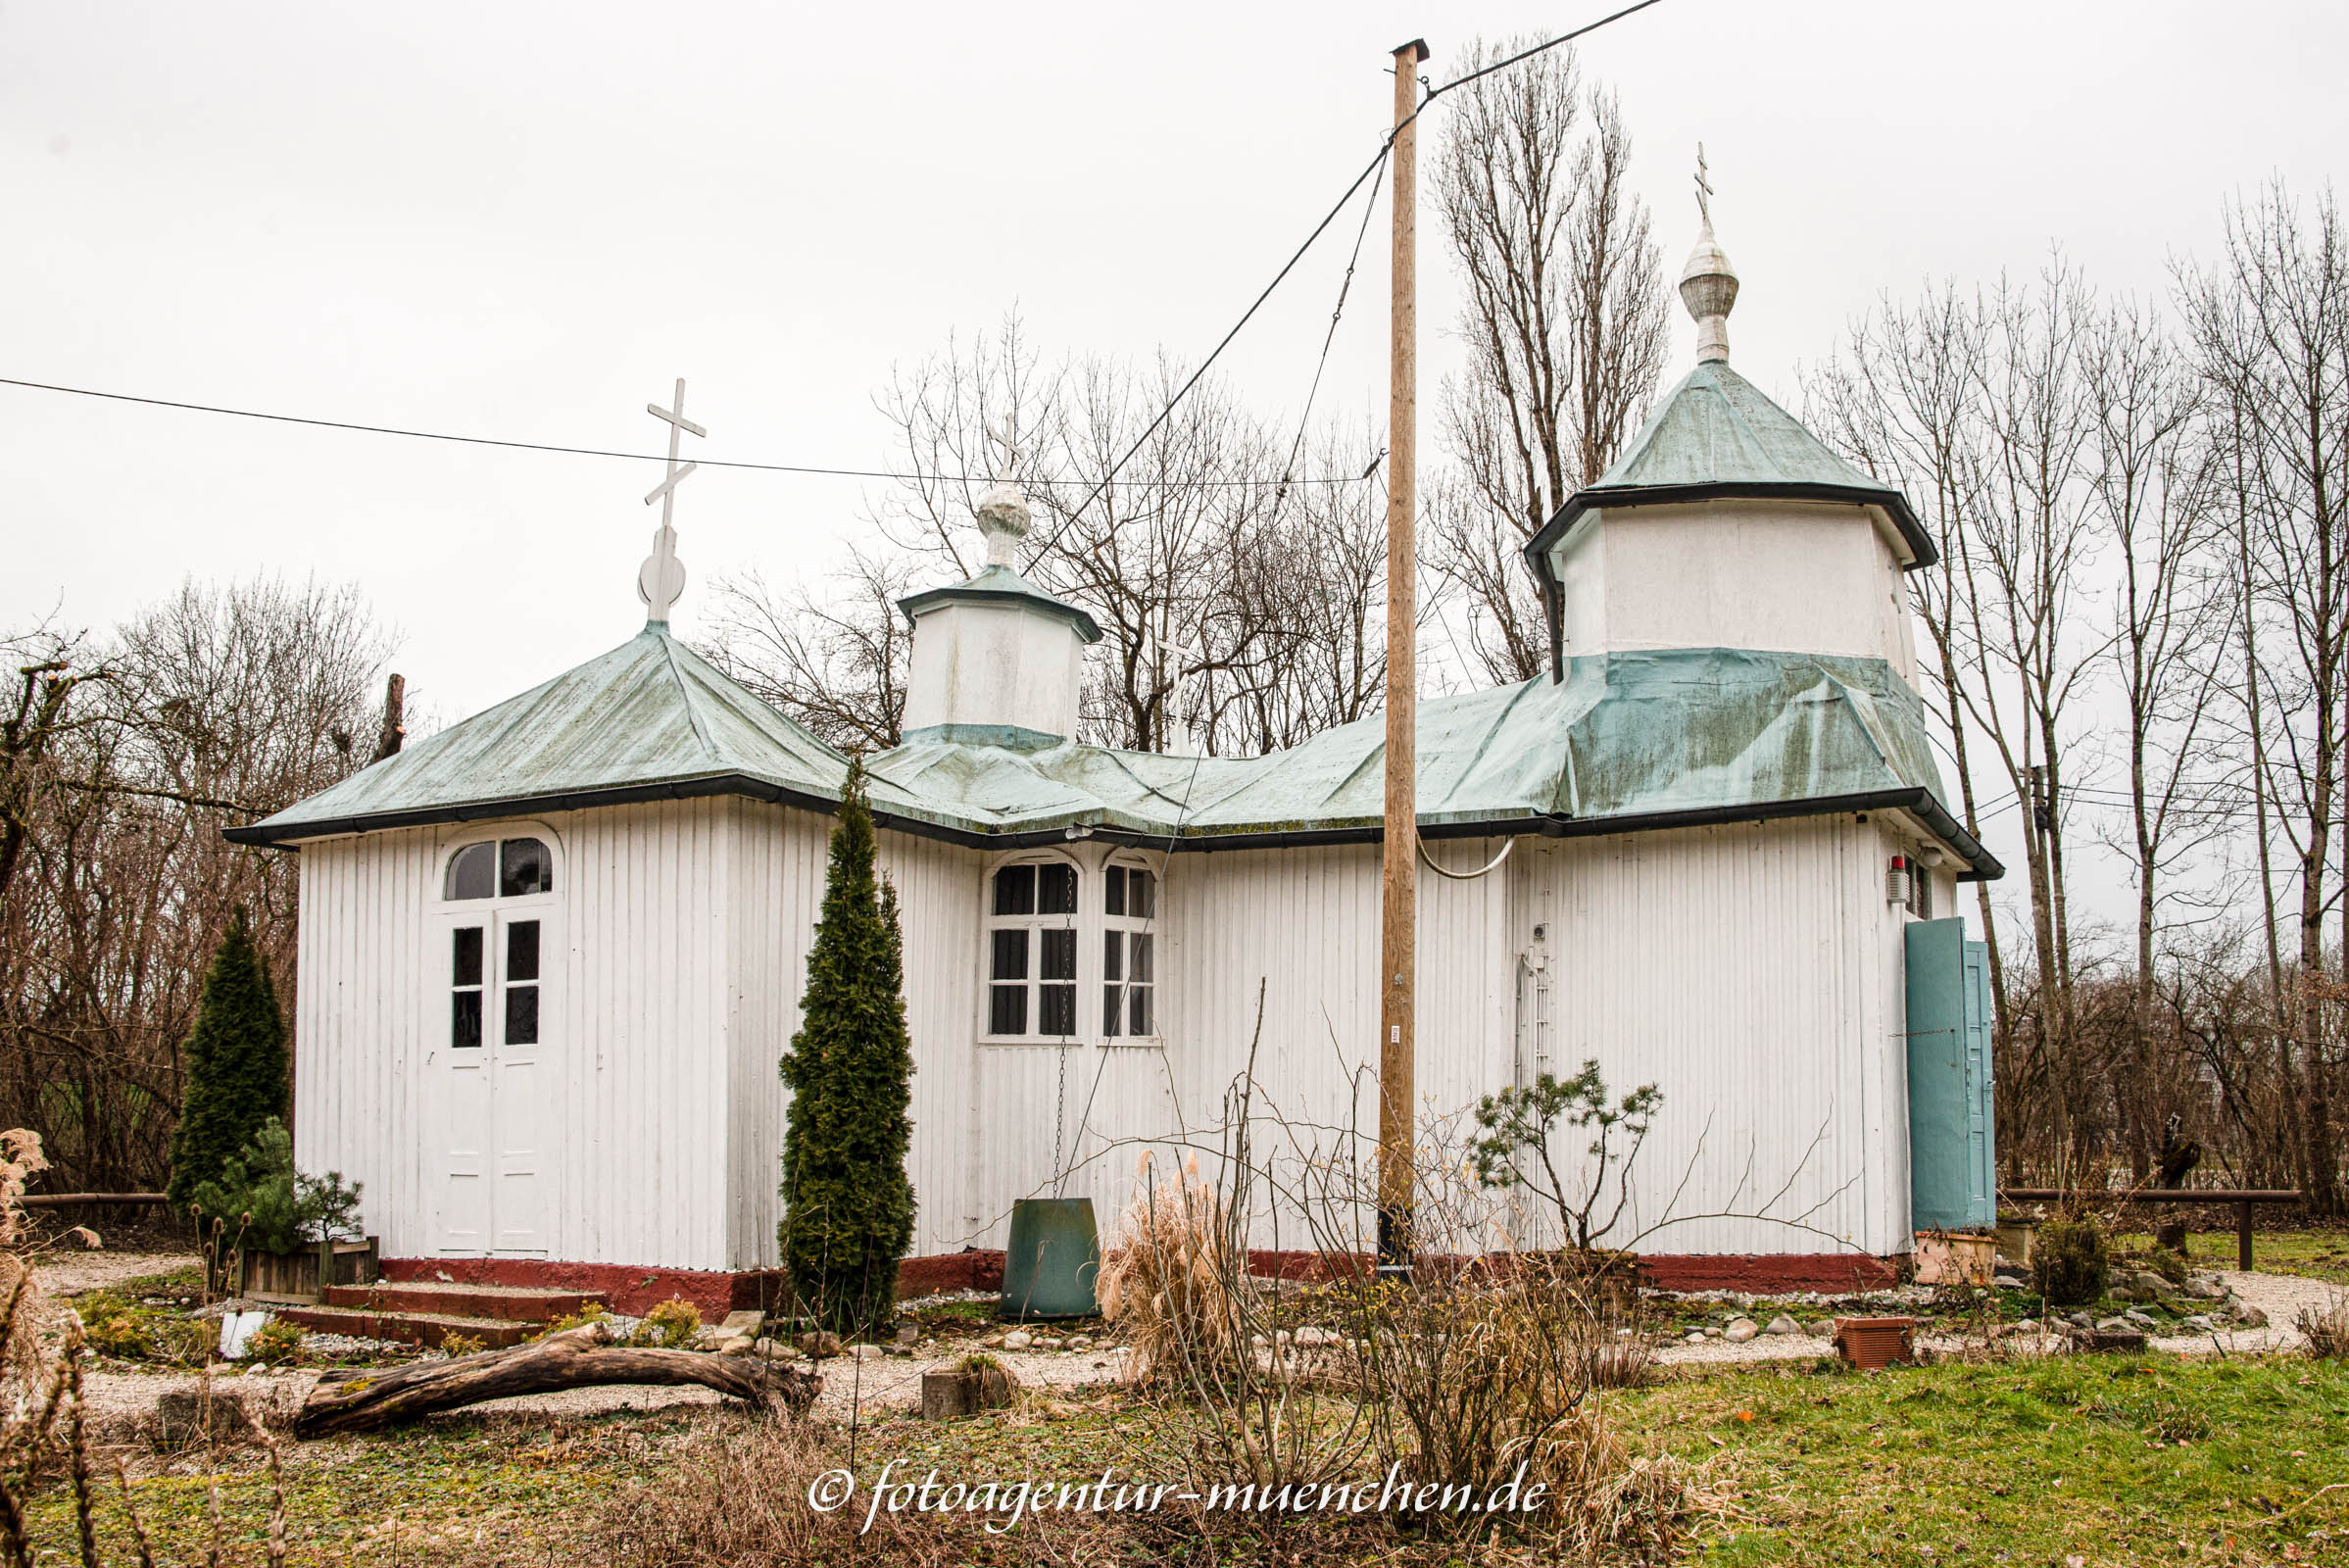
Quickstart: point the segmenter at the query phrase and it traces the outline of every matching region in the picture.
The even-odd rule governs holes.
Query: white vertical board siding
[[[427,1256],[446,1129],[439,1100],[448,1011],[437,981],[445,956],[424,944],[447,849],[494,831],[531,832],[554,840],[563,942],[556,1015],[545,1020],[541,1118],[551,1156],[542,1168],[550,1258],[711,1269],[726,1267],[727,1072],[725,985],[729,866],[727,802],[683,801],[554,814],[525,821],[392,831],[313,843],[303,848],[301,959],[295,1006],[298,1161],[366,1183],[362,1211],[391,1256]]]
[[[419,1186],[421,1164],[415,1132],[419,1118],[420,981],[423,909],[437,870],[432,830],[416,829],[313,843],[301,855],[299,949],[294,1018],[296,1063],[295,1158],[304,1170],[332,1169],[363,1186],[362,1216],[388,1255],[414,1255],[425,1247],[431,1209]]]
[[[1548,920],[1552,965],[1553,1069],[1565,1075],[1597,1058],[1614,1097],[1652,1081],[1665,1102],[1634,1171],[1633,1205],[1610,1241],[1657,1253],[1823,1252],[1849,1247],[1879,1254],[1905,1249],[1905,1102],[1902,1078],[1888,1073],[1887,1034],[1899,1015],[1886,989],[1885,948],[1897,985],[1898,930],[1886,931],[1873,832],[1843,818],[1819,818],[1597,839],[1529,841],[1513,868],[1522,927]],[[1559,1158],[1582,1161],[1589,1135],[1566,1131],[1553,1148]],[[1734,1210],[1771,1218],[1689,1218]]]
[[[957,1250],[970,1245],[975,1216],[970,1183],[975,1128],[975,1040],[982,853],[886,830],[876,837],[881,871],[897,892],[905,943],[905,983],[915,1070],[911,1087],[912,1141],[907,1163],[917,1205],[913,1253],[919,1255]]]

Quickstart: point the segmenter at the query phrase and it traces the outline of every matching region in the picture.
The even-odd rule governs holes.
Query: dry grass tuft
[[[1195,1155],[1170,1187],[1152,1181],[1149,1152],[1140,1161],[1142,1188],[1122,1218],[1115,1246],[1104,1256],[1098,1289],[1103,1318],[1119,1325],[1132,1351],[1127,1375],[1148,1382],[1179,1369],[1235,1360],[1241,1354],[1240,1327],[1245,1317],[1233,1296],[1233,1281],[1246,1278],[1245,1261],[1238,1257],[1228,1217],[1212,1189],[1199,1177]]]
[[[2295,1326],[2306,1339],[2309,1354],[2325,1359],[2349,1359],[2349,1296],[2336,1291],[2324,1305],[2305,1308],[2299,1313]]]

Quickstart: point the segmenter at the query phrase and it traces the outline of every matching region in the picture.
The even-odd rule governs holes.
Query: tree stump
[[[939,1421],[961,1419],[1009,1404],[1014,1384],[1009,1373],[999,1365],[927,1371],[922,1379],[922,1414],[925,1419]]]
[[[757,1358],[675,1350],[610,1347],[610,1329],[592,1322],[521,1347],[438,1362],[415,1363],[378,1377],[364,1374],[319,1382],[293,1422],[293,1435],[303,1439],[382,1428],[438,1411],[497,1398],[581,1387],[623,1385],[701,1385],[766,1410],[805,1411],[820,1390],[820,1379],[809,1370]]]

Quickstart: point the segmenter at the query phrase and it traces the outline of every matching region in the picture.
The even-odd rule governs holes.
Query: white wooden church
[[[1903,496],[1848,466],[1729,367],[1725,323],[1737,282],[1708,226],[1681,287],[1699,322],[1699,359],[1603,477],[1573,497],[1525,551],[1551,618],[1552,669],[1527,683],[1420,705],[1418,820],[1430,861],[1484,876],[1419,878],[1417,1089],[1431,1117],[1594,1056],[1617,1091],[1653,1081],[1665,1097],[1624,1224],[1667,1282],[1843,1285],[1908,1250],[1919,1228],[1988,1220],[1987,1055],[1955,886],[2001,868],[1952,818],[1929,745],[1902,578],[1936,559]],[[652,618],[622,644],[230,837],[300,852],[296,1157],[362,1181],[390,1274],[724,1297],[729,1284],[776,1263],[783,1052],[793,1034],[845,759],[693,654],[667,624],[682,580],[666,512],[640,582]],[[1263,1096],[1294,1117],[1375,1129],[1377,1060],[1382,720],[1374,717],[1262,758],[1128,754],[1076,741],[1080,677],[1097,626],[1013,568],[1028,509],[1001,487],[978,510],[991,564],[973,579],[908,597],[913,665],[902,746],[869,760],[884,867],[903,900],[913,1085],[917,1278],[952,1283],[1002,1245],[1015,1199],[1090,1195],[1108,1229],[1135,1182],[1135,1140],[1184,1141],[1216,1124],[1264,1002]],[[1766,1217],[1662,1222],[1754,1204],[1785,1186]]]

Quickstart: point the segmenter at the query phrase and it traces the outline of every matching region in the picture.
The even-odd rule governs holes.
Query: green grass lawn
[[[1689,1560],[1706,1564],[1978,1563],[2080,1564],[2349,1562],[2349,1366],[2291,1358],[2180,1361],[2158,1357],[2081,1357],[2029,1364],[1947,1364],[1866,1375],[1789,1367],[1681,1375],[1605,1399],[1632,1452],[1670,1452],[1706,1467],[1732,1500],[1730,1512],[1702,1527]],[[289,1562],[561,1563],[591,1560],[592,1526],[603,1504],[631,1483],[666,1484],[679,1474],[697,1417],[622,1414],[556,1422],[521,1417],[447,1418],[375,1439],[287,1446]],[[866,1475],[891,1458],[916,1471],[1085,1478],[1113,1461],[1123,1475],[1180,1472],[1115,1392],[1103,1391],[944,1427],[895,1415],[861,1427],[856,1468]],[[180,1469],[132,1482],[161,1560],[202,1561],[210,1536],[204,1476]],[[270,1495],[266,1474],[247,1449],[220,1487],[230,1561],[262,1562]],[[51,1488],[34,1507],[34,1541],[72,1557],[71,1497]],[[110,1480],[98,1521],[109,1560],[130,1560],[128,1534]],[[846,1434],[833,1434],[834,1462],[846,1462]]]
[[[2257,1234],[2254,1241],[2255,1260],[2260,1270],[2324,1279],[2349,1287],[2349,1229],[2315,1229]],[[2229,1241],[2222,1266],[2233,1267],[2233,1247]],[[2195,1261],[2204,1263],[2208,1249],[2198,1250]]]
[[[1614,1400],[1631,1440],[1726,1466],[1742,1515],[1707,1530],[1698,1560],[1708,1564],[2011,1562],[2048,1564],[2349,1562],[2349,1367],[2301,1359],[2181,1361],[2156,1357],[2076,1357],[2031,1364],[1952,1364],[1873,1374],[1757,1371],[1679,1379]]]

